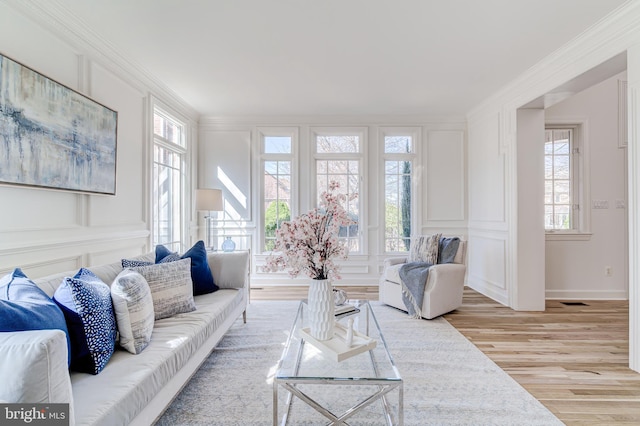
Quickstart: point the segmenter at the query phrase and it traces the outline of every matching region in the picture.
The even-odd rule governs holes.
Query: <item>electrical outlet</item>
[[[605,266],[605,276],[607,277],[611,277],[613,273],[612,267],[610,266]]]

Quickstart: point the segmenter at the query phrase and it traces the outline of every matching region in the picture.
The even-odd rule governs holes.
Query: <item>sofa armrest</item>
[[[236,252],[209,252],[207,255],[210,268],[216,285],[221,288],[234,288],[239,289],[248,287],[249,265],[249,251],[238,251]]]
[[[395,265],[405,263],[407,262],[407,257],[395,257],[391,258],[388,258],[384,260],[384,268]]]
[[[66,334],[60,330],[34,330],[32,331],[6,332],[0,333],[0,376],[3,382],[0,388],[0,400],[16,403],[70,403],[71,420],[73,419],[72,400],[72,391],[68,366]]]

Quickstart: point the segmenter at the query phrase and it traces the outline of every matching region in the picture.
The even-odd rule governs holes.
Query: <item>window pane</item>
[[[555,179],[569,179],[570,175],[570,157],[567,155],[556,155],[554,158],[554,175]]]
[[[287,136],[264,136],[264,153],[285,153],[290,154],[292,151],[292,142],[291,137]]]
[[[401,162],[395,161],[385,161],[385,173],[388,174],[397,174],[399,169],[399,163]]]
[[[545,229],[571,230],[573,225],[572,214],[572,195],[571,190],[573,173],[571,169],[572,155],[572,139],[573,131],[569,129],[546,129],[545,134],[545,193],[544,197],[545,207]]]
[[[154,134],[173,143],[183,146],[184,144],[182,135],[183,131],[183,126],[177,122],[156,111],[154,115]]]
[[[552,204],[553,202],[553,182],[549,180],[545,182],[545,194],[544,203],[547,204]]]
[[[570,185],[569,181],[554,181],[554,203],[558,204],[568,204],[570,201]]]
[[[384,153],[410,153],[413,151],[412,144],[412,138],[409,136],[385,136],[384,147]]]
[[[385,249],[388,251],[409,251],[409,239],[411,232],[411,162],[407,161],[397,161],[387,160],[385,163]]]
[[[290,220],[291,186],[291,177],[290,173],[291,165],[291,161],[264,161],[264,186],[263,190],[264,198],[264,240],[265,244],[264,249],[268,251],[272,250],[275,246],[275,240],[276,230],[281,226],[282,222]]]
[[[276,175],[278,172],[278,162],[276,161],[265,161],[264,165],[265,169],[265,173]]]
[[[182,218],[181,211],[181,168],[180,155],[162,147],[154,145],[154,168],[153,172],[154,180],[154,216],[154,244],[170,245],[175,244],[179,245],[181,241]]]
[[[360,152],[360,140],[359,136],[317,136],[316,143],[316,152],[321,153],[356,153]]]
[[[553,177],[553,156],[549,155],[545,156],[545,179],[552,179]]]

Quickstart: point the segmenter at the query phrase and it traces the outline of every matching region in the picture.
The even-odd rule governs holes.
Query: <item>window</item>
[[[409,250],[412,227],[412,176],[415,153],[414,138],[410,135],[400,135],[396,136],[384,135],[383,143],[384,179],[384,252],[404,252]]]
[[[545,185],[544,205],[545,211],[544,215],[545,230],[550,231],[565,231],[580,230],[579,216],[580,194],[579,187],[580,181],[578,156],[581,152],[576,142],[576,127],[547,127],[545,131],[545,138],[544,155],[545,163],[544,167]]]
[[[183,196],[185,160],[186,153],[185,142],[185,125],[158,108],[154,108],[154,115],[153,174],[153,245],[161,244],[173,250],[180,250],[183,236]]]
[[[294,151],[296,143],[296,133],[294,132],[272,130],[262,133],[261,141],[262,145],[262,209],[263,227],[262,231],[263,251],[274,250],[276,232],[282,222],[291,220],[292,211],[292,190],[294,159]]]
[[[363,132],[340,132],[338,133],[315,133],[316,204],[319,204],[322,192],[328,191],[330,182],[334,181],[339,184],[339,191],[347,196],[348,201],[352,194],[359,195],[347,202],[344,207],[350,216],[356,223],[341,230],[339,237],[348,247],[351,253],[362,252],[362,243],[359,231],[362,222],[361,207],[363,198],[360,193],[360,178],[363,174]]]

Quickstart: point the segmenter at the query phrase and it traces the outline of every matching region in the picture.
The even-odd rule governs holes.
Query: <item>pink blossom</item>
[[[276,232],[276,238],[274,250],[269,256],[263,269],[268,272],[274,272],[288,269],[289,275],[293,278],[302,273],[312,278],[319,279],[340,279],[338,266],[334,263],[334,259],[347,259],[348,249],[344,243],[338,239],[339,229],[357,223],[350,219],[348,214],[343,205],[347,200],[352,201],[358,194],[348,197],[344,194],[335,192],[340,188],[339,182],[331,181],[329,185],[329,191],[321,194],[323,208],[316,208],[287,222],[283,222]]]

